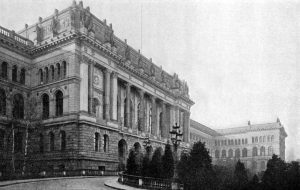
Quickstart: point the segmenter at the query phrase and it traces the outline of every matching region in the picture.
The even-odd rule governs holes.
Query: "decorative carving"
[[[181,89],[184,96],[188,96],[189,92],[189,88],[186,81],[182,81]]]
[[[111,47],[115,47],[114,36],[114,31],[112,29],[106,28],[105,31],[105,38],[104,36],[105,40],[105,43],[110,43],[111,45]]]
[[[131,61],[130,50],[129,46],[127,45],[126,44],[125,51],[125,61]]]
[[[155,68],[153,64],[152,64],[150,68],[150,76],[153,76],[151,77],[155,76]]]
[[[40,43],[42,40],[42,28],[39,27],[37,23],[35,27],[36,27],[36,32],[37,38],[36,36],[37,43]]]
[[[50,26],[51,28],[51,32],[52,30],[53,36],[54,36],[58,35],[59,25],[58,15],[58,11],[56,8],[55,11],[53,18],[52,16],[51,26]]]
[[[80,18],[82,25],[86,28],[88,32],[94,32],[93,27],[93,19],[91,14],[90,11],[89,7],[85,8],[87,9],[81,11],[80,14]]]
[[[51,26],[51,30],[53,34],[53,36],[54,36],[58,35],[59,23],[59,21],[57,17],[55,16],[53,17],[52,18]]]
[[[74,27],[75,27],[75,12],[72,10],[70,10],[71,26]]]

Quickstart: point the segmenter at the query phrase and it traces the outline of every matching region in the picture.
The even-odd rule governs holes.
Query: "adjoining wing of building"
[[[1,161],[0,166],[2,172],[11,169],[11,153],[15,152],[15,166],[17,171],[21,170],[24,157],[26,133],[22,123],[26,116],[26,109],[29,98],[36,98],[43,120],[41,126],[29,133],[29,146],[27,158],[30,169],[35,171],[88,169],[115,170],[124,168],[129,149],[133,147],[138,150],[143,150],[142,143],[149,136],[152,148],[163,147],[168,142],[170,128],[176,123],[180,124],[183,135],[183,142],[180,148],[189,148],[190,107],[195,103],[189,98],[189,89],[186,82],[178,78],[177,74],[170,74],[163,70],[128,44],[126,40],[121,40],[115,36],[112,24],[107,24],[105,20],[98,19],[91,13],[89,7],[84,8],[82,1],[78,4],[74,1],[71,6],[61,11],[55,10],[53,14],[46,18],[39,18],[33,25],[27,26],[19,32],[0,27],[0,156]],[[12,124],[16,125],[12,131]],[[20,121],[14,124],[15,119]],[[14,134],[14,147],[12,140]]]
[[[214,130],[193,120],[190,121],[190,135],[191,143],[198,141],[205,142],[212,158],[214,164],[240,159],[250,171],[255,172],[264,171],[266,168],[267,161],[275,154],[279,156],[283,159],[285,159],[285,139],[287,135],[279,119],[275,123],[257,124],[252,125],[249,121],[247,126]]]

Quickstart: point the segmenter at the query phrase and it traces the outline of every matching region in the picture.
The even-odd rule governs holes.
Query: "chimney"
[[[42,17],[39,17],[38,21],[39,19],[39,23],[42,23],[42,19],[43,21]]]
[[[250,119],[248,122],[249,127],[251,124]]]
[[[150,62],[152,63],[152,58],[150,58]]]
[[[106,23],[106,19],[103,20],[103,21],[106,26],[107,21]]]
[[[54,11],[54,15],[57,16],[58,14],[58,9],[55,9]]]
[[[124,40],[127,45],[127,39],[124,39]]]
[[[140,54],[140,49],[138,49],[138,53]]]
[[[109,24],[111,25],[109,25],[112,30],[112,23]]]

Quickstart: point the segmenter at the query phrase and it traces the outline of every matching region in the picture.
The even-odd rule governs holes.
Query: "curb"
[[[104,184],[105,186],[118,190],[127,190],[123,188],[119,188],[109,184],[110,183],[106,183],[108,182],[107,180]],[[118,182],[117,181],[117,183],[118,183]]]

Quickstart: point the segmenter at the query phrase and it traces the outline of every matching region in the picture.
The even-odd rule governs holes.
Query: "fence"
[[[39,173],[24,173],[26,174],[18,173],[14,174],[13,176],[11,175],[4,174],[0,172],[0,181],[3,180],[23,179],[43,178],[58,177],[64,177],[83,176],[116,176],[118,175],[118,171],[108,170],[102,171],[102,170],[82,169],[78,170],[74,170],[56,171],[43,171]]]
[[[119,173],[118,183],[119,181],[119,183],[135,187],[147,189],[162,189],[166,190],[170,189],[174,189],[174,181],[169,179],[163,179],[147,177],[130,175]],[[182,187],[179,187],[176,185],[178,189],[183,189],[182,186],[183,185],[178,185]],[[178,184],[177,181],[176,184]],[[173,184],[173,188],[172,186]]]

